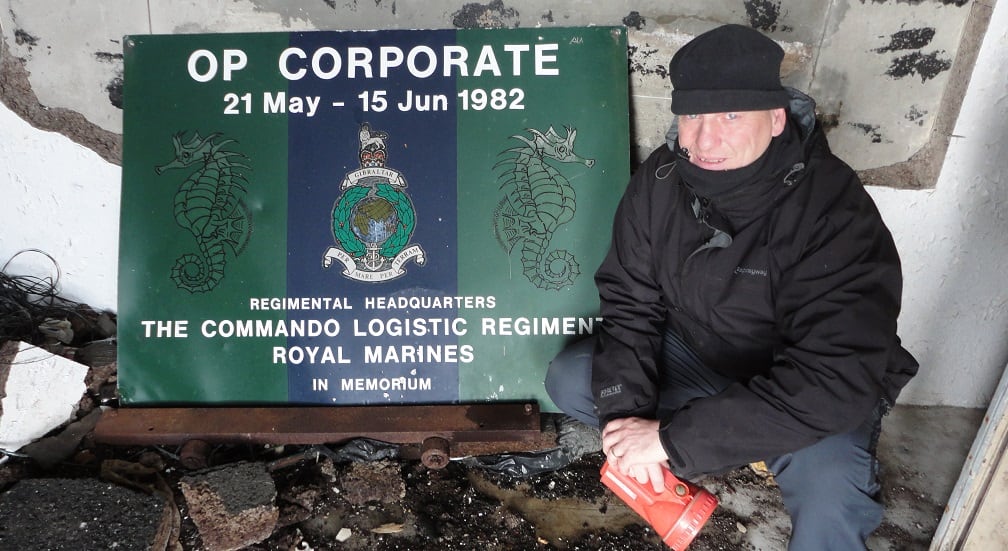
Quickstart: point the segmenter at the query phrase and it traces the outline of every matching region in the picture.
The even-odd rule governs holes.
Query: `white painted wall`
[[[62,297],[86,303],[98,310],[116,310],[116,292],[121,168],[105,161],[92,151],[57,133],[40,131],[32,127],[0,103],[0,268],[22,249],[39,249],[49,254],[58,264],[58,268],[44,255],[33,253],[18,254],[3,271],[10,276],[21,275],[57,279]]]
[[[902,402],[928,405],[987,406],[1008,361],[1008,161],[1008,1],[1001,1],[995,5],[988,31],[980,51],[936,188],[922,191],[903,191],[877,187],[870,190],[896,239],[904,269],[904,306],[900,321],[900,333],[905,345],[921,363],[920,372],[901,395]]]
[[[941,175],[934,190],[910,191],[876,188],[870,189],[895,236],[905,265],[904,310],[900,320],[903,342],[922,363],[921,371],[901,395],[902,403],[978,407],[987,405],[1008,360],[1008,169],[1008,79],[1008,2],[997,2]],[[58,134],[37,131],[0,104],[0,264],[25,247],[41,249],[52,255],[60,265],[62,295],[100,309],[116,310],[116,284],[120,169]],[[5,271],[10,275],[56,276],[54,267],[44,256],[20,255]]]

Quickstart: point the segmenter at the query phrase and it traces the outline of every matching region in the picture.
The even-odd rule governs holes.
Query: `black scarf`
[[[784,179],[803,158],[799,134],[789,120],[780,135],[773,138],[766,151],[754,162],[744,167],[728,170],[714,171],[701,168],[691,163],[685,150],[681,148],[677,139],[669,141],[678,159],[676,167],[686,187],[692,192],[705,212],[713,211],[719,215],[712,218],[724,218],[731,227],[721,229],[733,234],[766,213],[772,208],[777,191],[785,185]]]

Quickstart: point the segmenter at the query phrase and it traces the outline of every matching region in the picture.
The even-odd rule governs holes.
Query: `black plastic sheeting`
[[[467,457],[460,460],[465,465],[492,471],[519,478],[524,478],[560,469],[575,461],[578,457],[562,447],[539,452],[529,452],[517,454],[505,454]]]
[[[399,456],[399,445],[367,438],[357,438],[349,441],[336,450],[323,446],[317,446],[313,448],[317,452],[330,458],[335,462],[367,462],[394,459]]]
[[[467,466],[496,472],[515,477],[522,478],[557,470],[566,466],[578,458],[562,447],[538,452],[529,452],[466,457],[456,460]],[[358,438],[348,442],[338,449],[333,449],[323,446],[312,447],[314,451],[330,458],[335,462],[369,462],[399,458],[399,445],[365,438]]]
[[[556,423],[559,447],[540,451],[464,457],[456,460],[467,466],[495,472],[518,478],[524,478],[562,469],[575,461],[583,455],[601,449],[601,439],[597,428],[585,425],[567,416],[556,416],[550,420]],[[351,440],[335,451],[322,445],[315,448],[319,453],[327,456],[337,462],[365,462],[399,458],[399,445],[366,438],[358,438]]]

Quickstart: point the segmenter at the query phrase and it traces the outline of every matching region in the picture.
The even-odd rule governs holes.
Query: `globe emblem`
[[[382,246],[395,232],[400,221],[396,210],[390,202],[380,197],[370,196],[362,199],[354,206],[351,212],[351,228],[353,232],[364,244],[367,251],[364,258],[365,265],[371,270],[375,270],[381,267],[384,261],[379,252]]]

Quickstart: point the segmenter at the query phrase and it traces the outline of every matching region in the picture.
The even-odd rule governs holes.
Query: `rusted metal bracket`
[[[95,441],[113,445],[179,445],[189,452],[188,465],[199,466],[201,457],[198,451],[208,444],[240,444],[306,445],[335,444],[361,436],[392,443],[415,445],[420,448],[420,459],[430,468],[443,468],[451,454],[458,456],[538,450],[552,447],[556,442],[546,441],[541,427],[538,404],[532,403],[493,403],[489,404],[308,407],[126,407],[105,411],[94,430]]]

